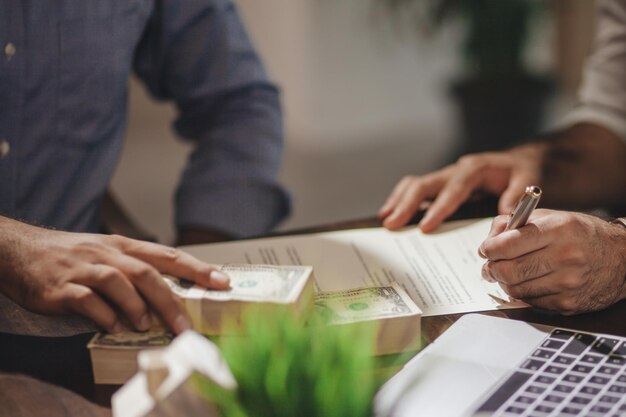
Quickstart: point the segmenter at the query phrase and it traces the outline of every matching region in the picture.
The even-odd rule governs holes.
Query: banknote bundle
[[[140,351],[165,347],[173,340],[173,334],[163,329],[152,329],[146,332],[125,331],[117,334],[97,333],[90,341],[87,346],[90,352],[94,380],[95,384],[120,384],[125,382],[138,371],[137,358]]]
[[[271,313],[272,309],[285,306],[305,323],[313,311],[329,325],[349,326],[368,321],[375,323],[377,335],[375,353],[379,355],[393,354],[416,349],[419,345],[421,311],[399,285],[364,288],[314,294],[312,268],[307,266],[226,265],[221,268],[231,277],[231,289],[226,291],[210,290],[173,277],[164,278],[174,293],[180,297],[191,319],[194,330],[207,335],[238,335],[246,309],[254,306],[254,311]],[[92,361],[95,384],[120,384],[125,382],[137,372],[137,356],[140,351],[167,346],[172,341],[173,335],[162,328],[154,328],[145,333],[128,331],[113,335],[98,332],[88,344]]]
[[[222,266],[221,270],[227,273],[231,280],[231,290],[212,290],[178,279],[166,277],[166,281],[174,293],[180,297],[192,322],[193,329],[206,335],[220,336],[240,333],[242,318],[247,308],[253,307],[258,311],[270,313],[272,309],[286,307],[298,318],[304,322],[313,309],[314,293],[314,281],[312,275],[312,266],[291,266],[232,264]]]
[[[174,293],[180,297],[192,322],[193,329],[206,335],[218,336],[238,333],[242,318],[247,308],[254,306],[255,311],[268,312],[277,307],[285,307],[304,322],[313,309],[314,286],[311,267],[307,266],[244,265],[225,265],[220,268],[231,277],[231,288],[227,290],[210,290],[180,279],[169,277],[163,277]],[[174,336],[162,328],[157,327],[143,333],[128,331],[113,335],[104,333],[97,333],[88,345],[91,357],[95,384],[122,384],[137,372],[137,356],[140,351],[157,347],[167,346]]]
[[[318,293],[315,299],[315,311],[327,324],[346,326],[368,321],[372,321],[376,327],[376,341],[375,354],[380,355],[394,354],[418,349],[420,341],[420,318],[422,313],[405,291],[395,283],[390,286],[382,287],[373,287],[339,291]]]

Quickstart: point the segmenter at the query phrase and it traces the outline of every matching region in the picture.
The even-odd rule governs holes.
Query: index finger
[[[442,223],[445,219],[451,215],[468,199],[471,194],[479,185],[480,179],[473,170],[461,167],[442,189],[426,213],[420,224],[420,228],[425,232],[429,232],[433,230]]]
[[[167,327],[178,334],[192,327],[186,315],[183,307],[175,294],[171,290],[157,270],[151,265],[137,258],[123,254],[107,258],[107,263],[117,268],[125,274],[125,275],[142,295],[146,301],[163,320]]]
[[[189,254],[178,249],[155,243],[123,238],[119,242],[121,250],[126,254],[141,260],[151,265],[160,272],[187,279],[206,287],[214,289],[228,289],[230,286],[230,279],[227,274],[221,271],[218,266],[209,264],[201,261]]]
[[[508,230],[494,236],[487,238],[481,245],[480,250],[486,259],[493,261],[496,260],[513,259],[528,253],[542,249],[549,245],[551,238],[547,233],[542,233],[538,226],[533,223],[529,223],[518,229]]]
[[[510,216],[504,215],[499,215],[494,218],[491,225],[490,230],[486,239],[486,240],[501,233],[505,230],[508,220]],[[481,244],[478,249],[478,255],[482,258],[486,259],[487,257],[483,251],[483,245]]]

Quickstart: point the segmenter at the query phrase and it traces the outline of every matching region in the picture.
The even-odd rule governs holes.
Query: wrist
[[[615,228],[618,237],[617,238],[618,242],[622,243],[617,245],[620,249],[621,259],[622,272],[624,277],[621,294],[621,299],[626,299],[626,217],[618,217],[609,221]]]
[[[20,273],[20,253],[23,251],[25,230],[24,229],[28,226],[23,223],[6,217],[0,216],[0,292],[15,300],[19,292],[19,283],[17,277]]]

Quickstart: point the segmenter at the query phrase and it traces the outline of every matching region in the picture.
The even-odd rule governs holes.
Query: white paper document
[[[491,219],[447,222],[434,233],[424,234],[416,227],[393,232],[382,228],[374,228],[257,239],[226,243],[186,246],[180,248],[209,263],[239,263],[285,265],[312,265],[317,291],[333,291],[376,286],[388,286],[394,282],[403,287],[426,316],[518,307],[526,305],[517,301],[511,301],[506,293],[496,284],[486,282],[481,276],[481,267],[484,262],[477,254],[478,247],[486,237],[490,228]]]

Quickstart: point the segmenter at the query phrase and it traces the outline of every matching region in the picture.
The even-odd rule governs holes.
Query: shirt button
[[[14,56],[16,52],[16,48],[14,44],[10,42],[5,45],[4,50],[6,56],[9,60]]]
[[[9,154],[10,150],[10,143],[5,140],[4,140],[0,142],[0,158],[4,158]]]

